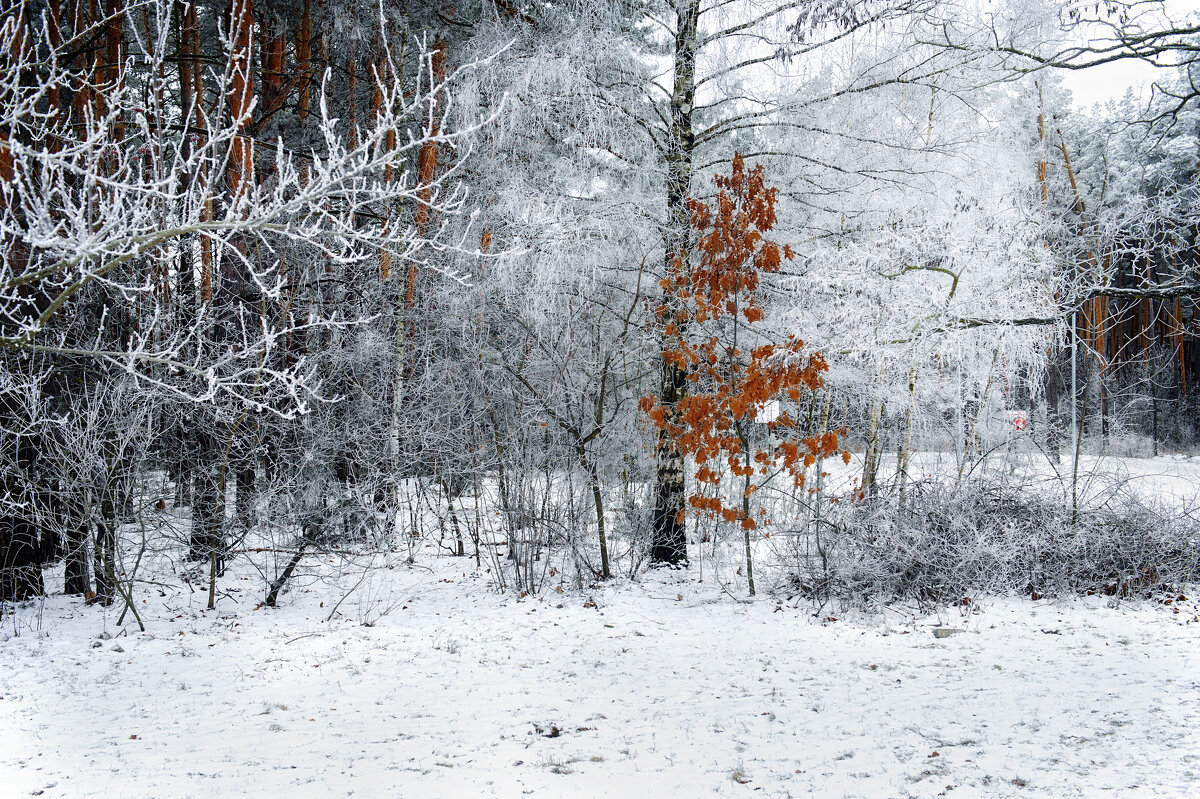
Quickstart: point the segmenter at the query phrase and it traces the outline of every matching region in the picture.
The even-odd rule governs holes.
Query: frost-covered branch
[[[121,19],[101,19],[65,38],[48,13],[36,17],[33,4],[24,4],[0,23],[0,134],[0,350],[95,357],[202,401],[227,393],[258,406],[277,391],[287,398],[282,413],[298,411],[315,391],[302,359],[274,358],[287,339],[317,328],[345,326],[355,320],[325,317],[311,304],[296,301],[314,289],[287,255],[299,252],[326,272],[372,262],[386,254],[394,262],[433,269],[463,283],[440,253],[477,250],[466,243],[470,227],[452,223],[465,216],[467,193],[459,177],[472,134],[496,120],[498,107],[465,124],[452,125],[455,84],[483,62],[474,62],[446,77],[435,75],[427,58],[417,58],[418,74],[402,81],[396,63],[374,75],[379,104],[371,120],[354,130],[330,108],[330,71],[320,83],[317,112],[308,119],[307,145],[255,141],[251,122],[256,100],[244,96],[251,33],[234,23],[219,31],[226,62],[221,70],[194,62],[190,69],[205,70],[202,92],[173,91],[172,2],[152,0],[125,11],[127,29],[136,33],[125,61],[113,64],[80,53],[80,41],[104,41]],[[117,340],[64,320],[98,294],[99,324],[118,324]],[[419,151],[432,142],[449,155],[434,175],[420,176],[414,168]],[[197,385],[170,379],[184,371],[202,377]],[[436,225],[417,223],[420,208]]]

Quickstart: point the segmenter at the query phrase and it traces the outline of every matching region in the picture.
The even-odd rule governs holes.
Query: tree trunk
[[[42,555],[33,506],[35,495],[29,487],[36,447],[29,435],[20,432],[25,425],[25,414],[19,400],[7,391],[0,398],[0,601],[21,601],[45,593],[41,570]],[[15,63],[29,60],[28,48],[34,37],[30,36],[26,4],[19,4],[8,22],[26,34],[10,39],[11,50],[4,54]],[[28,247],[20,240],[19,231],[5,231],[0,239],[0,247],[4,248],[4,262],[12,274],[21,274],[28,261]],[[13,133],[5,127],[0,127],[0,186],[17,187],[15,160],[7,144]],[[7,208],[11,201],[15,219],[21,220],[19,195],[11,196],[7,191],[0,194],[0,202]],[[13,335],[6,323],[0,330],[0,334]]]
[[[253,177],[253,150],[251,137],[252,119],[252,101],[255,93],[252,64],[252,37],[254,26],[253,0],[231,0],[230,13],[231,36],[233,47],[230,57],[230,76],[229,109],[231,120],[238,128],[239,134],[231,142],[226,171],[226,183],[230,203],[237,204],[249,190],[249,183]]]
[[[417,264],[413,262],[409,264],[406,274],[403,302],[396,307],[396,364],[392,382],[388,445],[392,471],[392,497],[397,508],[400,502],[401,441],[400,433],[405,399],[405,385],[413,368],[408,357],[411,341],[415,335],[415,311],[418,277]],[[432,138],[421,144],[417,158],[418,204],[414,214],[418,235],[423,236],[433,220],[429,205],[433,198],[433,183],[436,177],[439,154],[438,142]],[[430,81],[435,87],[446,80],[447,41],[439,36],[435,40],[430,59]],[[436,137],[439,132],[438,115],[443,110],[435,98],[430,113],[431,135]],[[381,261],[381,275],[384,280],[390,279],[391,270],[390,261]],[[394,139],[389,135],[386,141],[386,147],[394,147]],[[392,179],[390,166],[385,174],[386,181]]]
[[[746,475],[744,482],[742,501],[742,522],[744,542],[744,554],[749,596],[756,596],[756,591],[753,566],[751,538],[750,534],[751,529],[748,523],[752,520],[750,505],[750,499],[752,483],[752,475]],[[743,435],[743,452],[747,454],[748,461],[750,449]]]
[[[7,531],[7,535],[0,533],[0,601],[21,601],[44,595],[45,591],[41,568],[42,559],[36,527],[30,520],[20,515],[11,513],[0,517],[0,527]]]
[[[196,441],[197,464],[194,473],[195,483],[191,533],[189,543],[188,559],[198,561],[209,560],[213,552],[223,548],[224,538],[224,499],[220,490],[220,448],[212,433],[201,432]]]
[[[690,226],[686,203],[689,191],[695,142],[692,120],[695,92],[695,59],[698,46],[698,23],[701,7],[700,0],[685,0],[678,5],[674,57],[674,81],[671,102],[671,124],[666,153],[667,179],[667,227],[665,235],[665,268],[669,273],[672,263],[678,259],[685,270]],[[686,497],[684,456],[676,440],[664,430],[659,431],[654,511],[652,521],[650,557],[652,563],[676,565],[687,560],[686,535],[683,521]],[[676,403],[686,395],[687,383],[685,370],[664,359],[661,365],[659,400],[673,422]],[[684,336],[681,299],[667,296],[664,303],[668,309],[667,319],[675,322],[677,336]],[[678,350],[677,342],[664,331],[661,352]]]
[[[1046,420],[1045,443],[1046,449],[1055,463],[1061,462],[1061,449],[1065,439],[1065,432],[1069,423],[1061,410],[1062,398],[1069,392],[1064,373],[1066,368],[1065,361],[1066,349],[1053,344],[1047,366],[1045,388]]]
[[[91,589],[87,561],[87,524],[81,520],[71,520],[65,531],[65,554],[64,595],[84,595]]]
[[[239,534],[243,535],[253,527],[255,517],[254,510],[256,499],[256,470],[252,455],[246,454],[236,470],[236,516]]]
[[[867,441],[864,456],[864,464],[862,482],[862,489],[869,497],[874,498],[878,493],[877,476],[880,448],[880,430],[883,412],[883,402],[881,398],[876,398],[871,401]]]
[[[0,601],[21,601],[45,594],[41,566],[43,560],[41,544],[37,522],[36,494],[30,487],[38,446],[36,437],[12,432],[19,427],[21,414],[12,402],[4,402],[0,407],[0,458],[7,454],[13,459],[7,463],[0,462],[0,500],[5,508],[0,513]]]
[[[597,466],[587,458],[583,443],[576,443],[577,454],[586,474],[593,498],[594,509],[596,517],[601,558],[601,578],[606,580],[611,577],[610,561],[607,546],[603,499]]]
[[[276,608],[279,595],[291,577],[306,551],[318,541],[321,530],[320,526],[314,520],[307,520],[304,525],[303,533],[296,545],[296,549],[285,568],[270,585],[265,601],[265,605],[272,608]]]
[[[310,104],[312,81],[312,45],[313,31],[312,8],[311,0],[303,0],[300,24],[296,36],[295,58],[300,75],[298,87],[297,110],[297,115],[302,126],[306,123],[310,112]]]
[[[911,457],[912,435],[916,402],[916,391],[917,370],[915,366],[910,368],[908,379],[908,400],[905,412],[904,429],[897,452],[897,468],[899,511],[904,514],[907,495],[908,474]]]
[[[101,604],[111,605],[116,596],[116,567],[115,562],[116,544],[116,528],[118,524],[111,489],[106,487],[101,505],[100,517],[95,524],[95,538],[93,542],[94,566],[97,599]]]

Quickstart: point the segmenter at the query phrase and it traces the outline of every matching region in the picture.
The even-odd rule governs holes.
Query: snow
[[[151,593],[142,606],[148,632],[114,626],[116,613],[57,596],[4,622],[9,637],[0,648],[0,785],[5,796],[88,797],[514,797],[715,796],[928,797],[1195,796],[1200,789],[1200,607],[1194,597],[1117,602],[1103,596],[1035,601],[1025,598],[982,600],[929,616],[901,606],[833,618],[771,597],[739,602],[694,574],[649,572],[635,581],[522,598],[497,594],[460,559],[424,552],[414,565],[383,571],[391,583],[372,586],[374,601],[346,600],[332,622],[324,620],[342,594],[334,582],[299,584],[278,610],[252,609],[259,591],[249,579],[205,613],[200,594]],[[965,631],[937,639],[933,630],[947,627]]]

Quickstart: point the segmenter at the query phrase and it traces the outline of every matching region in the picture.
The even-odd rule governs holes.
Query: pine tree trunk
[[[310,112],[312,77],[312,48],[313,28],[311,0],[303,0],[300,24],[296,36],[295,58],[300,76],[298,87],[297,110],[297,115],[302,126],[306,123]]]

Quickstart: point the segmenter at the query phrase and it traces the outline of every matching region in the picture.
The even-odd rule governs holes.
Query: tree
[[[811,196],[814,206],[829,203],[827,183],[854,169],[830,163],[809,149],[778,145],[793,131],[813,133],[822,146],[877,144],[871,132],[820,124],[818,111],[838,101],[860,105],[883,90],[927,85],[965,60],[943,48],[934,52],[921,44],[921,22],[938,6],[925,0],[885,0],[879,3],[753,1],[742,4],[704,4],[697,0],[674,0],[647,16],[666,38],[670,68],[648,96],[646,127],[653,131],[661,163],[663,211],[659,224],[664,247],[663,273],[689,242],[687,199],[694,197],[694,177],[726,161],[732,149],[772,162],[794,162],[809,170],[787,193]],[[685,497],[682,458],[669,444],[658,449],[651,559],[661,563],[677,563],[687,558],[685,533],[676,520]],[[670,363],[660,363],[659,400],[669,408],[687,393],[686,375]],[[868,57],[850,69],[830,69],[828,59],[855,49],[850,44],[865,44]],[[894,172],[857,173],[864,180],[886,184],[894,180]],[[877,48],[873,36],[896,28],[895,40]],[[662,333],[661,352],[674,349],[672,337]]]
[[[673,345],[662,353],[663,360],[685,373],[689,391],[669,406],[656,396],[643,397],[641,405],[659,431],[659,445],[695,458],[698,490],[687,498],[689,506],[742,528],[749,594],[755,595],[751,537],[766,513],[752,513],[752,497],[774,473],[785,473],[797,488],[804,488],[807,470],[819,460],[838,453],[838,432],[799,438],[799,414],[785,413],[764,422],[771,435],[783,438],[777,443],[763,442],[752,426],[766,405],[785,397],[798,407],[805,394],[821,388],[827,365],[821,354],[807,351],[804,342],[792,335],[779,345],[757,339],[753,326],[764,318],[760,300],[760,275],[777,272],[783,262],[794,258],[791,248],[764,237],[775,225],[776,189],[767,187],[761,164],[747,170],[742,156],[735,154],[730,175],[713,178],[719,193],[711,204],[689,200],[690,226],[696,233],[697,262],[688,265],[680,253],[662,284],[665,299],[656,310]],[[682,510],[675,520],[682,525]]]
[[[1156,95],[1147,107],[1128,96],[1124,101],[1068,117],[1054,133],[1061,170],[1068,179],[1059,202],[1065,240],[1072,243],[1073,273],[1066,309],[1077,310],[1080,375],[1085,401],[1079,411],[1080,431],[1098,431],[1105,440],[1111,431],[1132,430],[1151,436],[1154,448],[1162,438],[1179,444],[1190,439],[1187,428],[1194,423],[1194,408],[1189,407],[1187,385],[1196,379],[1197,369],[1191,319],[1200,288],[1195,281],[1196,241],[1197,103],[1178,104],[1169,95]],[[1160,83],[1174,95],[1184,94],[1194,66],[1180,68],[1174,81]],[[1165,426],[1160,418],[1159,400],[1174,398]]]
[[[452,86],[472,65],[443,77],[421,56],[407,76],[386,54],[369,79],[379,103],[368,120],[348,126],[332,90],[333,71],[311,81],[311,40],[294,50],[301,79],[285,86],[277,24],[245,0],[218,7],[161,0],[60,14],[58,3],[24,0],[0,22],[0,368],[5,396],[0,408],[0,451],[4,458],[3,502],[16,514],[0,531],[0,547],[24,563],[45,543],[32,497],[46,494],[34,453],[42,446],[35,410],[50,401],[64,410],[88,401],[78,383],[125,375],[141,389],[133,396],[166,396],[198,410],[203,504],[196,514],[200,548],[217,553],[211,521],[223,519],[221,487],[231,451],[238,479],[248,486],[254,468],[242,439],[261,413],[283,420],[302,415],[315,403],[334,399],[304,344],[352,327],[368,316],[312,301],[369,263],[377,272],[381,253],[399,264],[446,270],[441,254],[465,248],[464,231],[390,218],[388,209],[452,220],[464,211],[465,191],[453,182],[453,163],[433,177],[413,166],[430,146],[452,147],[495,119],[495,112],[452,125]],[[259,141],[290,97],[295,98],[302,133]],[[13,599],[29,592],[14,587],[0,596]],[[62,379],[42,379],[52,368]]]
[[[1001,60],[992,77],[1006,79],[1047,70],[1078,71],[1116,62],[1135,60],[1164,71],[1166,78],[1154,84],[1159,101],[1153,119],[1173,121],[1200,93],[1196,81],[1175,82],[1173,74],[1177,68],[1194,71],[1198,63],[1200,24],[1183,6],[1161,0],[1106,0],[1088,5],[1057,0],[1033,4],[1022,3],[982,18],[983,24],[970,31],[953,23],[933,28],[927,41],[952,50],[999,56]]]

